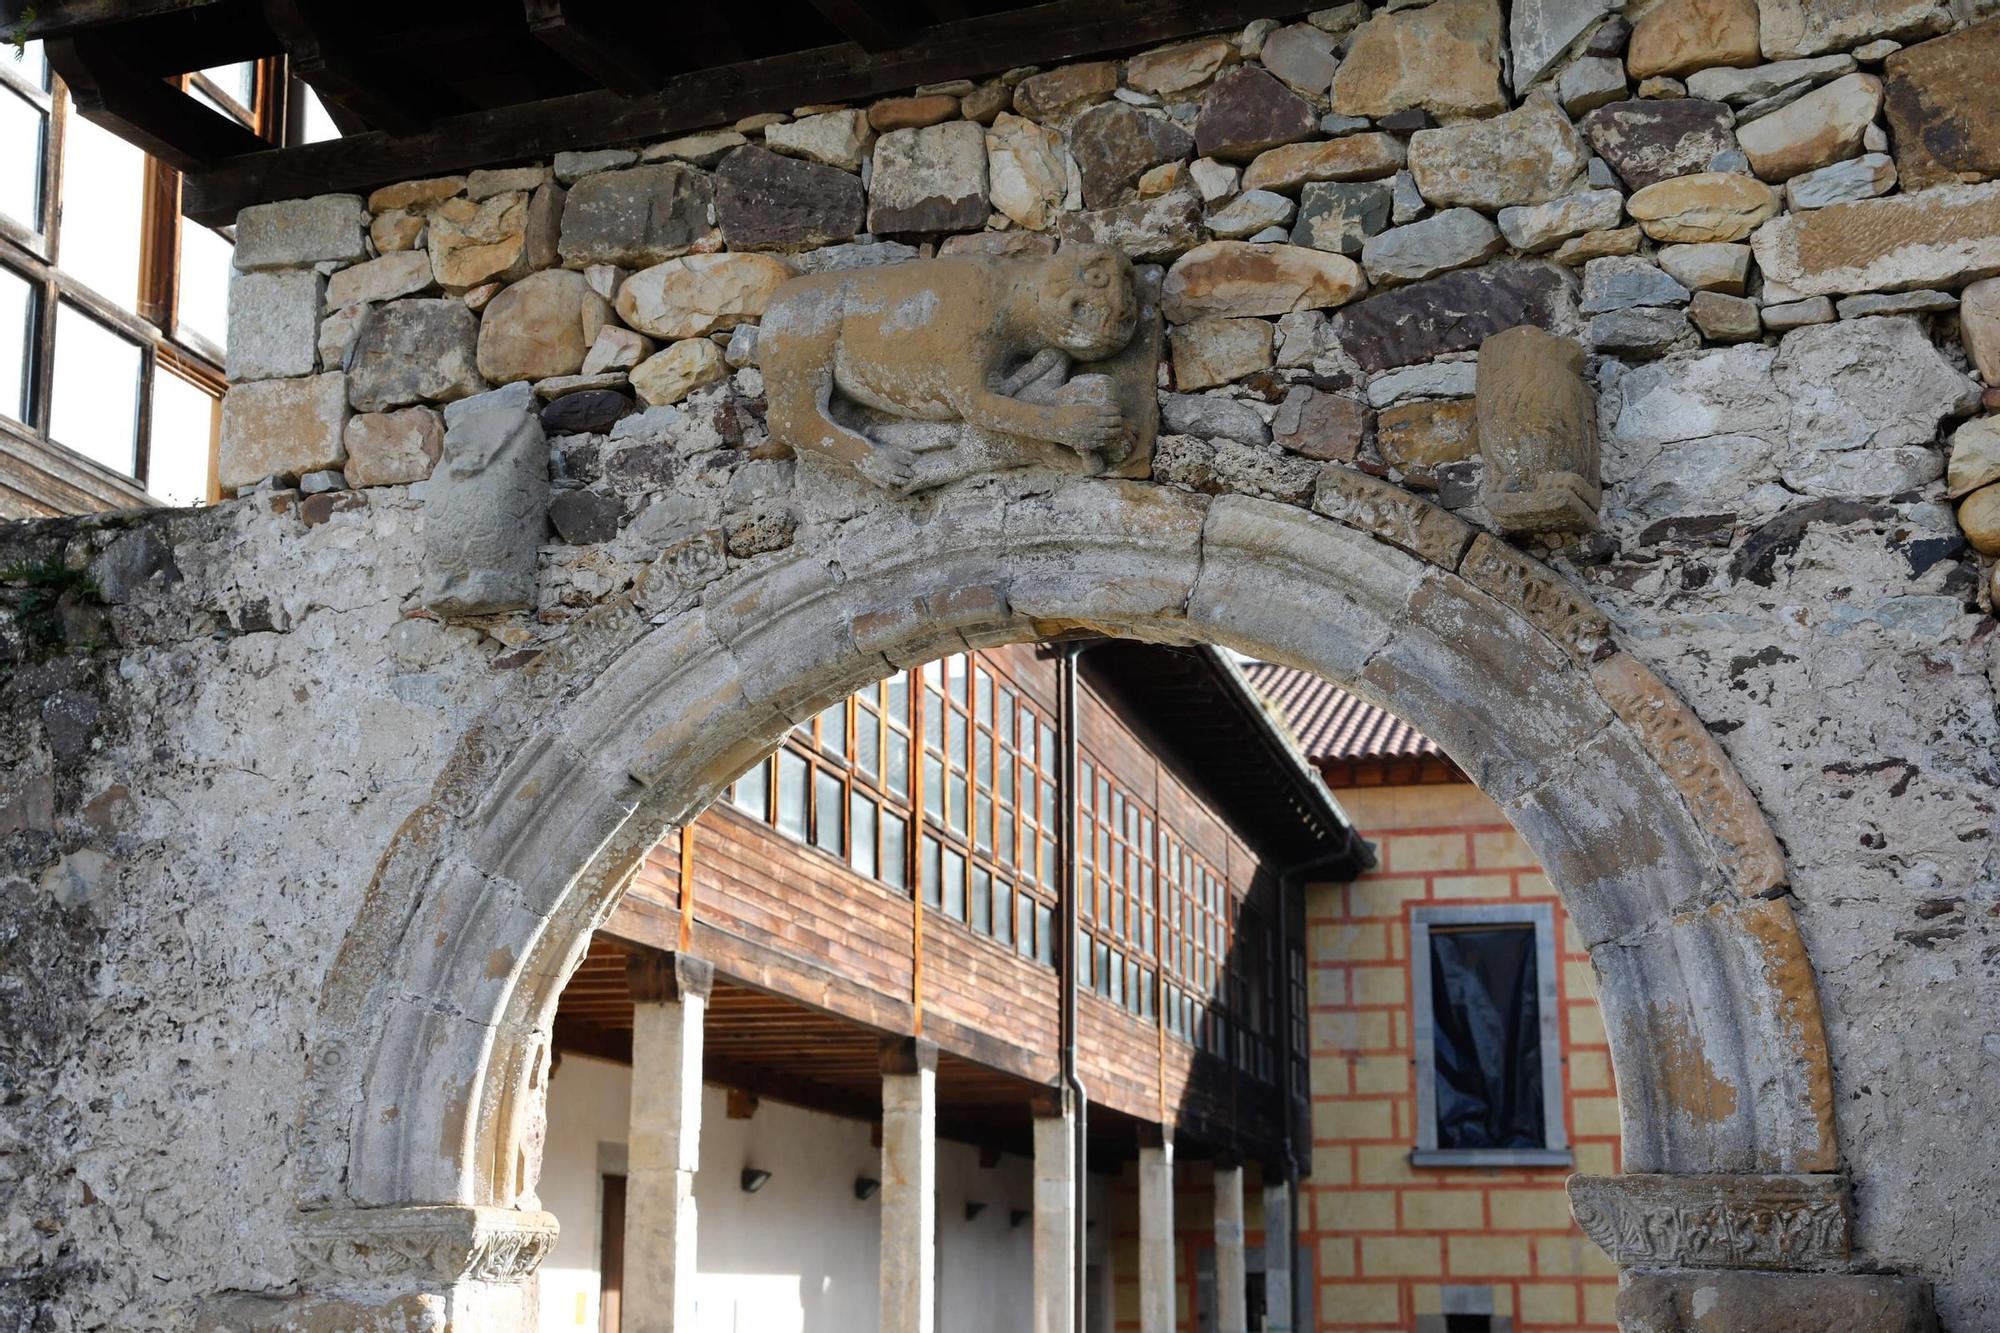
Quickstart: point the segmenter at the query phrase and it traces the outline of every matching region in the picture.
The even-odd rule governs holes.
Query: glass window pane
[[[934,818],[941,818],[943,813],[944,789],[942,762],[935,758],[927,756],[924,762],[924,804],[927,812]]]
[[[79,116],[71,116],[66,123],[61,220],[57,241],[59,266],[105,298],[129,309],[136,305],[141,249],[144,156],[140,150]]]
[[[883,881],[901,890],[908,890],[906,869],[907,845],[907,824],[903,817],[885,811],[882,815],[882,841],[880,874]]]
[[[907,796],[909,792],[909,766],[910,744],[908,737],[900,733],[890,732],[888,742],[888,769],[887,780],[890,791],[899,796]]]
[[[866,709],[858,709],[856,714],[857,724],[856,731],[855,762],[857,769],[863,773],[873,776],[880,772],[881,724],[876,714]]]
[[[837,774],[815,769],[814,842],[817,847],[837,855],[843,855],[845,851],[845,801],[844,784]]]
[[[857,871],[872,878],[877,875],[876,850],[876,822],[877,808],[874,802],[859,792],[854,792],[850,798],[851,821],[851,863]]]
[[[162,368],[156,372],[149,431],[147,492],[169,505],[186,507],[207,503],[211,450],[219,401],[203,388]]]
[[[1014,896],[1012,887],[1004,883],[995,883],[993,892],[992,931],[995,939],[1003,945],[1011,942],[1013,935],[1013,904]]]
[[[180,259],[177,275],[178,291],[177,314],[179,331],[194,334],[225,350],[227,337],[227,297],[232,268],[233,245],[214,230],[185,219],[181,228]]]
[[[888,714],[891,719],[907,726],[910,719],[910,674],[903,670],[885,682],[888,702]]]
[[[971,879],[970,910],[970,924],[981,933],[991,933],[992,876],[987,869],[974,867]]]
[[[1035,909],[1037,944],[1036,956],[1042,964],[1054,966],[1054,947],[1052,925],[1052,910],[1045,905],[1037,905]]]
[[[0,213],[38,233],[42,230],[40,207],[43,159],[45,149],[47,118],[41,109],[20,96],[8,92],[0,94]]]
[[[925,836],[922,841],[922,890],[924,902],[933,908],[941,904],[941,846],[934,837]]]
[[[25,424],[30,411],[26,396],[28,353],[34,339],[35,287],[12,270],[0,268],[0,412]]]
[[[961,832],[966,831],[968,812],[968,790],[966,780],[954,773],[950,779],[950,798],[949,821],[952,828]]]
[[[732,793],[732,802],[740,809],[761,820],[767,819],[769,802],[768,785],[771,760],[767,759],[739,778]]]
[[[787,834],[804,841],[807,829],[807,786],[809,778],[809,766],[802,757],[788,750],[780,750],[778,757],[779,790],[778,795],[778,827]]]
[[[256,98],[256,66],[254,62],[240,62],[235,64],[207,68],[199,71],[224,94],[246,109],[254,109]]]
[[[50,435],[59,442],[119,472],[130,475],[134,472],[141,364],[141,347],[65,302],[58,309],[54,359]]]
[[[1034,947],[1034,902],[1025,894],[1017,894],[1015,900],[1015,937],[1017,952],[1024,956],[1032,956]]]
[[[830,754],[845,758],[847,754],[847,723],[846,704],[844,700],[823,711],[820,717],[820,744],[822,749]]]
[[[961,854],[949,848],[943,850],[943,908],[948,915],[963,921],[966,915],[966,862]]]

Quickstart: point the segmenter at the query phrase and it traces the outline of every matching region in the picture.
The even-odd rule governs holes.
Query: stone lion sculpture
[[[954,256],[794,278],[777,289],[761,321],[759,344],[771,435],[803,454],[835,458],[885,488],[911,493],[982,472],[1041,463],[1069,471],[1102,472],[1149,449],[1158,424],[1154,386],[1159,344],[1158,311],[1125,255],[1100,245],[1073,245],[1047,257]]]

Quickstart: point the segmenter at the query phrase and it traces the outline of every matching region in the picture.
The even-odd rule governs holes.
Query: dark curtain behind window
[[[1545,1146],[1536,947],[1536,933],[1531,927],[1465,930],[1432,929],[1430,937],[1438,1149],[1538,1148]]]

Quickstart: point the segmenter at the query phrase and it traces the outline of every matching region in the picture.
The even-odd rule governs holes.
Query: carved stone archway
[[[1578,1207],[1598,1238],[1631,1263],[1784,1268],[1845,1256],[1847,1215],[1832,1122],[1831,1076],[1812,973],[1786,899],[1783,855],[1722,749],[1669,687],[1613,641],[1610,624],[1570,585],[1521,553],[1393,487],[1347,472],[1320,487],[1314,511],[1237,495],[1214,499],[1144,482],[1004,477],[863,511],[821,539],[692,590],[674,614],[648,619],[627,603],[601,607],[523,675],[471,734],[385,854],[325,988],[302,1123],[301,1235],[316,1298],[425,1301],[501,1319],[548,1242],[550,1220],[533,1209],[548,1026],[563,981],[645,850],[808,716],[890,670],[963,647],[1029,639],[1080,626],[1151,640],[1217,642],[1321,673],[1394,710],[1437,741],[1499,803],[1539,856],[1591,951],[1616,1069],[1628,1172],[1728,1180],[1598,1183]],[[1633,1212],[1679,1220],[1628,1236]],[[1719,1226],[1737,1239],[1719,1247],[1705,1239]]]

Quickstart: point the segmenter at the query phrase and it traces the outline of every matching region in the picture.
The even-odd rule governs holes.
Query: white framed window
[[[1413,908],[1411,950],[1418,1124],[1413,1166],[1564,1166],[1572,1162],[1565,1131],[1554,911],[1547,903]]]

